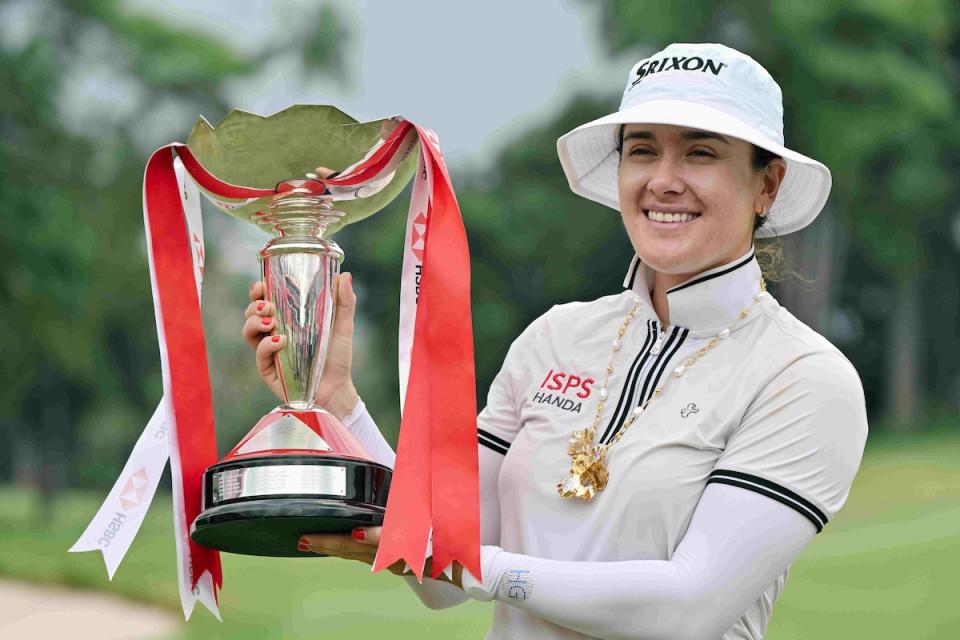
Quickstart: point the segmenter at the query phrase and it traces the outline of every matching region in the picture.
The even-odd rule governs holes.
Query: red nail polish
[[[265,305],[266,304],[262,301],[257,303],[256,308],[258,311],[262,311]]]
[[[366,541],[366,531],[361,528],[357,528],[352,531],[352,537],[359,541]]]
[[[265,317],[261,319],[263,325],[267,325],[271,324],[273,318]]]
[[[276,343],[280,342],[281,338],[281,336],[277,335],[271,337],[271,341],[275,343]]]

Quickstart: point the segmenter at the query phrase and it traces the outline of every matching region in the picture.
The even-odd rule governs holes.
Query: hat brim
[[[822,163],[785,147],[739,119],[715,108],[691,101],[675,99],[661,99],[648,101],[584,124],[562,136],[557,142],[558,155],[570,187],[575,193],[619,211],[618,178],[617,130],[620,125],[633,123],[674,125],[704,130],[741,139],[768,150],[784,158],[788,169],[768,216],[768,222],[755,233],[756,238],[783,235],[803,228],[813,221],[826,203],[831,187],[831,173]]]

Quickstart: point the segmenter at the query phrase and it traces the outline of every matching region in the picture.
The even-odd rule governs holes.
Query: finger
[[[276,327],[276,320],[271,316],[250,315],[245,321],[241,332],[244,339],[251,348],[258,349],[261,341],[265,333],[269,333]]]
[[[324,552],[339,556],[347,554],[362,555],[369,555],[371,551],[369,547],[353,539],[350,535],[339,534],[305,534],[300,537],[299,546],[306,546],[308,550]]]
[[[249,291],[250,299],[253,301],[264,299],[263,282],[259,280],[251,284]]]
[[[381,139],[386,140],[393,131],[399,126],[400,122],[399,118],[390,118],[385,120],[381,123],[380,134]]]
[[[265,316],[275,316],[275,311],[272,303],[262,300],[258,300],[250,303],[246,308],[244,312],[244,317],[249,319],[252,315]]]
[[[314,172],[320,180],[328,177],[336,171],[329,168],[321,166],[315,168]]]
[[[333,554],[328,554],[342,559],[362,562],[366,564],[372,565],[375,559],[375,554],[369,552],[363,553],[351,553],[345,552],[339,555]],[[321,551],[320,553],[325,553]]]
[[[286,337],[281,335],[276,335],[272,336],[264,336],[256,347],[256,364],[258,372],[262,377],[273,374],[275,365],[274,362],[275,354],[282,349],[286,344]]]
[[[353,542],[351,536],[347,534],[311,533],[301,535],[299,541],[307,544],[311,546],[323,546],[331,548],[339,548],[341,545]]]
[[[373,564],[376,555],[375,551],[368,547],[363,549],[356,549],[335,543],[325,544],[308,543],[302,537],[298,543],[297,550],[304,553],[314,553],[319,555],[363,562],[367,564]]]
[[[352,274],[348,272],[340,275],[337,280],[337,308],[332,329],[334,334],[352,338],[354,329],[354,318],[357,299],[352,287]]]
[[[382,527],[376,526],[374,527],[360,527],[353,529],[352,534],[351,533],[353,539],[363,544],[370,546],[376,546],[379,544]]]

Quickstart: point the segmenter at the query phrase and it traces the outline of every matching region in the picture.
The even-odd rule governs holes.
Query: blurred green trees
[[[22,46],[0,50],[0,199],[9,223],[0,227],[0,297],[10,302],[3,342],[0,434],[10,446],[0,448],[0,479],[36,483],[50,492],[60,483],[109,484],[162,392],[143,240],[140,185],[150,130],[159,123],[185,133],[199,112],[215,122],[226,112],[219,89],[225,81],[254,73],[274,57],[292,49],[312,64],[340,71],[349,55],[333,43],[349,40],[330,6],[318,14],[312,36],[244,56],[209,38],[124,11],[115,1],[43,3],[44,28]],[[603,35],[612,55],[647,56],[672,41],[721,41],[749,53],[768,68],[783,88],[787,145],[824,162],[833,171],[833,191],[826,210],[811,227],[783,239],[793,266],[816,280],[812,288],[788,280],[771,288],[784,305],[839,346],[853,360],[865,384],[872,426],[909,428],[936,414],[956,417],[960,392],[957,216],[960,139],[957,86],[960,51],[960,9],[949,0],[779,3],[613,0],[603,5]],[[479,405],[513,337],[552,304],[617,292],[632,252],[617,213],[571,194],[556,157],[555,140],[565,131],[616,108],[629,61],[604,95],[574,96],[556,118],[542,122],[504,148],[491,171],[482,175],[453,174],[471,246]],[[400,256],[406,201],[402,196],[374,220],[340,232],[361,298],[356,383],[384,431],[395,438],[398,419],[395,355]],[[225,451],[272,403],[259,386],[235,317],[245,304],[245,284],[210,279],[203,299],[210,349],[223,357],[213,374],[220,446]],[[91,41],[102,45],[103,66],[129,79],[123,95],[83,134],[65,127],[58,109],[74,58],[88,54]],[[208,265],[232,250],[210,232]]]
[[[115,0],[37,4],[42,28],[21,47],[0,48],[0,206],[8,223],[0,227],[0,299],[9,301],[7,326],[3,334],[0,433],[8,446],[0,447],[0,481],[13,480],[38,486],[46,506],[55,488],[68,484],[110,483],[162,394],[154,319],[145,252],[140,190],[151,121],[165,121],[179,108],[186,118],[175,127],[186,132],[199,112],[216,118],[228,111],[217,88],[227,79],[251,73],[298,43],[290,42],[248,59],[208,37],[174,28],[154,18],[128,12]],[[76,67],[78,59],[101,66],[118,81],[123,94],[102,96],[101,113],[80,133],[65,126],[61,103],[74,72],[90,72]],[[314,50],[321,49],[335,16],[328,11],[310,42]],[[91,83],[85,93],[116,90]]]
[[[777,294],[791,311],[836,342],[853,360],[866,385],[872,418],[881,418],[895,429],[914,429],[930,413],[956,413],[960,407],[960,369],[946,355],[960,353],[958,274],[960,239],[956,230],[960,197],[956,176],[960,163],[960,103],[957,88],[960,77],[960,6],[948,0],[901,2],[897,0],[772,2],[757,0],[704,3],[688,0],[666,4],[649,1],[616,0],[607,4],[606,24],[612,49],[621,50],[643,42],[655,48],[673,41],[719,41],[748,53],[768,69],[783,89],[786,144],[825,163],[833,174],[833,187],[827,209],[809,229],[785,237],[787,248],[803,271],[817,279],[813,289],[805,290],[790,282]]]

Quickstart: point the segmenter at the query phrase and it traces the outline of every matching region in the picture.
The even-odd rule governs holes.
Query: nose
[[[654,165],[649,179],[646,188],[659,197],[667,194],[680,194],[684,192],[685,186],[676,163],[669,158],[661,157]]]

